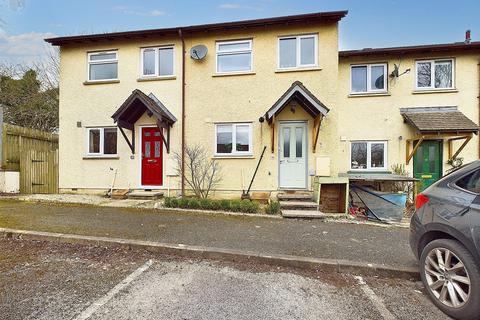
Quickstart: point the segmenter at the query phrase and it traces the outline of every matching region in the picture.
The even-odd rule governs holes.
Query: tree
[[[59,72],[58,51],[51,51],[47,58],[41,61],[33,63],[31,66],[19,65],[9,65],[5,64],[0,66],[0,103],[5,107],[4,114],[5,121],[12,124],[47,131],[54,132],[58,130],[58,106],[59,102],[58,77]]]
[[[191,147],[186,146],[185,153],[185,181],[192,190],[197,198],[208,198],[210,191],[216,187],[222,181],[221,168],[218,162],[214,159],[210,159],[205,149],[198,145]],[[180,177],[182,174],[181,170],[182,162],[181,154],[175,152],[175,157],[177,164],[176,170]]]

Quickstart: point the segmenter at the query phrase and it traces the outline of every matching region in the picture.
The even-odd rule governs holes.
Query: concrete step
[[[315,210],[282,210],[282,216],[286,218],[312,218],[323,219],[325,218],[325,214],[319,211]]]
[[[164,194],[163,191],[152,191],[140,190],[136,190],[138,191],[133,191],[128,194],[128,199],[145,200],[157,200],[163,197]]]
[[[315,202],[311,201],[280,201],[280,205],[281,209],[290,210],[318,210],[319,207]]]
[[[313,196],[313,194],[305,193],[281,193],[277,195],[277,199],[280,201],[311,201]]]

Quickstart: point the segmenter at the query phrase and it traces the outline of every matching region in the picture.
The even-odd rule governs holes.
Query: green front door
[[[439,180],[442,175],[442,141],[434,140],[424,140],[419,147],[414,155],[413,161],[414,171],[414,177],[420,180],[419,191],[422,191],[436,181]]]

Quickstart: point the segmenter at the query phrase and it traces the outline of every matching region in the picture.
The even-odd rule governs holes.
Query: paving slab
[[[316,210],[282,210],[282,216],[286,218],[310,218],[323,219],[325,218],[325,214],[320,211]]]
[[[279,254],[329,259],[335,259],[409,268],[417,266],[408,244],[408,229],[393,227],[378,227],[367,225],[330,222],[323,222],[316,220],[298,220],[274,219],[246,216],[232,216],[161,210],[146,210],[72,205],[40,204],[0,200],[0,227],[25,230],[34,230],[50,232],[140,240],[258,252],[265,254]]]

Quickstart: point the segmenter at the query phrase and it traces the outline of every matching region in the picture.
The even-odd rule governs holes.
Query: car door
[[[472,228],[474,221],[478,221],[480,214],[480,169],[477,169],[458,175],[453,174],[430,188],[424,192],[430,199],[433,216],[432,224],[430,224],[430,228],[448,233],[458,239],[469,248],[475,242],[480,241],[479,235],[474,235]],[[476,234],[480,232],[478,228]],[[474,241],[473,237],[477,238]]]
[[[456,183],[466,189],[473,194],[475,194],[475,197],[472,202],[469,208],[469,211],[465,213],[465,224],[466,224],[463,228],[467,233],[476,247],[474,250],[476,250],[478,256],[480,256],[480,168],[464,177]]]

